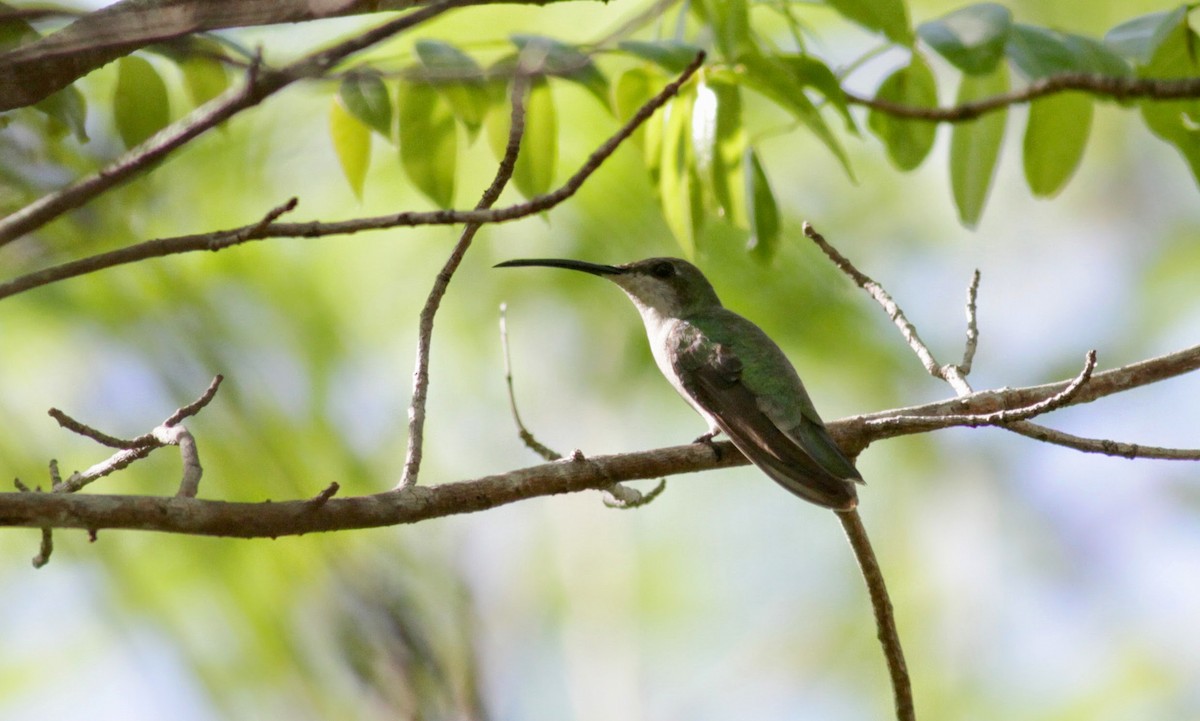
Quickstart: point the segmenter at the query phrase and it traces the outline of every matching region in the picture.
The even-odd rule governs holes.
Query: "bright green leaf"
[[[131,55],[121,58],[117,64],[117,81],[114,96],[114,118],[118,132],[127,148],[132,148],[140,144],[167,125],[171,119],[166,85],[150,62],[140,57]]]
[[[695,58],[702,48],[681,41],[671,40],[643,41],[637,40],[626,40],[618,42],[618,48],[623,51],[642,59],[655,63],[667,71],[674,74],[683,71]]]
[[[86,143],[89,139],[86,130],[87,109],[85,97],[74,85],[70,85],[38,102],[34,107],[54,120],[63,128],[71,132],[79,143]]]
[[[745,69],[744,79],[747,86],[764,95],[789,112],[809,128],[826,147],[838,158],[849,176],[854,178],[848,157],[836,137],[825,122],[818,109],[804,93],[804,86],[787,65],[773,58],[756,53],[748,53],[740,60]]]
[[[913,43],[913,35],[904,0],[826,0],[826,3],[844,17],[871,30],[881,32],[892,41],[907,46]]]
[[[557,162],[557,117],[549,84],[543,79],[536,79],[531,84],[525,107],[525,129],[512,179],[516,187],[525,197],[530,198],[543,194],[552,188]],[[488,115],[486,124],[489,144],[498,158],[503,157],[507,144],[511,119],[509,108],[497,105]]]
[[[366,175],[369,166],[371,143],[371,130],[347,111],[339,99],[335,98],[331,104],[329,121],[330,125],[330,137],[344,174],[355,195],[361,199]]]
[[[399,86],[398,103],[398,125],[401,162],[407,174],[417,188],[438,206],[448,208],[453,206],[457,153],[457,135],[454,118],[447,104],[432,87],[423,84],[402,82]]]
[[[526,63],[529,68],[537,70],[544,74],[563,78],[580,84],[590,92],[607,108],[609,96],[607,80],[588,56],[571,46],[554,39],[535,35],[514,35],[511,40],[519,49],[521,62]]]
[[[197,55],[191,55],[181,60],[178,64],[182,72],[186,88],[194,106],[199,106],[223,93],[229,87],[229,76],[223,63],[212,57]]]
[[[953,193],[960,220],[966,227],[974,228],[980,219],[993,180],[1004,133],[1007,110],[1001,109],[989,113],[975,120],[956,125],[952,132],[950,154],[950,174]],[[962,104],[1003,93],[1009,88],[1006,66],[1000,63],[989,75],[963,75],[956,103]]]
[[[778,246],[781,225],[777,203],[764,170],[756,152],[750,151],[748,158],[750,168],[752,205],[751,210],[751,236],[747,246],[753,256],[762,261],[769,261],[775,253]]]
[[[1028,122],[1024,138],[1023,153],[1025,177],[1034,195],[1040,197],[1051,197],[1057,194],[1070,178],[1080,164],[1090,131],[1093,112],[1093,99],[1084,93],[1067,92],[1038,98],[1031,103]]]
[[[694,160],[690,143],[692,107],[695,99],[694,93],[685,93],[670,101],[664,108],[666,114],[661,147],[661,157],[658,189],[665,220],[687,258],[694,257],[696,232],[694,203],[695,195],[693,165]]]
[[[392,108],[390,96],[380,73],[371,69],[358,69],[348,74],[339,85],[339,96],[345,109],[367,126],[388,140],[392,139]]]
[[[990,73],[996,66],[1003,55],[1011,24],[1011,13],[1009,9],[996,3],[980,3],[956,10],[935,20],[923,23],[917,28],[917,32],[923,41],[963,72],[976,75]]]
[[[464,126],[473,139],[485,119],[491,104],[491,97],[485,84],[483,70],[471,57],[453,45],[440,41],[426,39],[417,41],[416,50],[424,68],[423,78],[437,89],[448,103],[455,116]]]
[[[1129,63],[1106,44],[1098,40],[1088,37],[1068,34],[1064,41],[1077,59],[1077,64],[1081,71],[1116,77],[1133,75],[1133,70]]]
[[[932,122],[902,118],[892,114],[872,109],[868,115],[868,125],[872,132],[884,142],[890,160],[901,170],[909,171],[918,167],[929,153],[935,140],[937,124]],[[909,65],[894,72],[883,81],[876,94],[877,99],[914,107],[937,107],[936,83],[932,72],[921,56],[914,53]]]
[[[1106,33],[1104,42],[1122,56],[1129,57],[1143,65],[1149,62],[1167,35],[1185,21],[1188,11],[1188,6],[1181,6],[1175,9],[1143,15],[1120,24]]]
[[[741,93],[740,87],[736,83],[714,82],[710,84],[717,97],[716,142],[711,173],[713,192],[723,216],[734,226],[748,229],[750,222],[746,209],[746,190],[745,157],[748,146],[748,136],[743,124]]]
[[[1151,131],[1177,148],[1184,157],[1196,178],[1200,183],[1200,99],[1173,100],[1175,101],[1147,100],[1141,103],[1142,115]],[[1185,13],[1178,18],[1177,24],[1167,32],[1162,34],[1162,40],[1154,50],[1149,62],[1138,72],[1142,77],[1163,78],[1183,78],[1200,76],[1200,63],[1194,50],[1200,43],[1200,37],[1189,27]]]

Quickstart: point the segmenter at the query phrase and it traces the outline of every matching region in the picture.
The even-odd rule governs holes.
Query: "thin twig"
[[[877,635],[883,648],[892,687],[897,721],[915,721],[915,713],[911,685],[889,595],[886,586],[885,579],[858,511],[853,509],[848,511],[835,511],[845,531],[868,589],[877,627]]]
[[[868,427],[904,426],[908,432],[916,432],[922,429],[931,430],[959,426],[973,427],[990,426],[1003,426],[1024,421],[1068,405],[1091,378],[1096,365],[1096,350],[1087,353],[1082,371],[1061,391],[1049,397],[1022,407],[1008,408],[981,414],[945,414],[933,416],[919,415],[894,415],[867,422]]]
[[[66,212],[80,206],[132,177],[198,136],[301,79],[321,76],[342,59],[461,5],[469,4],[472,0],[439,0],[323,50],[312,53],[278,70],[268,69],[256,63],[248,71],[244,83],[231,89],[160,131],[140,145],[130,150],[103,168],[35,201],[0,220],[0,247],[42,226]]]
[[[508,339],[506,316],[506,304],[500,306],[500,334],[507,392],[511,413],[520,438],[525,445],[546,461],[555,461],[561,459],[562,455],[538,441],[524,424],[520,416],[515,395],[510,350]],[[607,507],[624,510],[642,507],[657,498],[666,488],[666,478],[660,478],[658,484],[648,492],[644,493],[637,489],[615,482],[605,489],[602,501]],[[576,450],[572,457],[576,461],[586,460],[581,452]]]
[[[405,464],[399,488],[411,487],[416,484],[423,453],[423,435],[429,379],[429,357],[435,317],[451,280],[482,224],[469,222],[464,228],[458,241],[437,277],[421,312],[419,322],[417,355],[412,398],[409,409],[409,432]],[[476,206],[477,210],[486,210],[494,204],[512,176],[525,130],[525,93],[529,85],[528,77],[518,71],[513,81],[510,96],[511,107],[510,127],[506,149],[492,181],[485,190]]]
[[[43,567],[48,563],[53,552],[53,534],[51,526],[41,527],[41,537],[38,553],[30,560],[34,569]],[[20,493],[34,492],[17,477],[14,484]],[[54,461],[51,461],[51,475],[53,481],[57,471]],[[35,492],[41,492],[40,485]]]
[[[1026,421],[1005,425],[1005,429],[1033,439],[1087,453],[1092,453],[1127,459],[1149,459],[1183,461],[1200,461],[1200,449],[1172,448],[1147,445],[1103,439],[1095,439],[1077,436]]]
[[[77,420],[57,408],[50,408],[47,414],[53,417],[63,428],[91,439],[107,447],[122,449],[131,449],[145,445],[134,440],[124,439],[109,435]]]
[[[972,280],[969,286],[966,307],[966,316],[967,320],[965,348],[962,360],[958,365],[958,369],[962,376],[969,375],[977,349],[979,337],[977,318],[977,305],[978,293],[981,277],[981,272],[977,268],[973,274]]]
[[[678,92],[681,86],[689,80],[703,62],[704,54],[699,52],[696,59],[673,81],[647,102],[623,125],[591,154],[582,165],[564,184],[552,191],[524,202],[498,208],[468,210],[408,211],[387,215],[332,222],[279,223],[274,221],[264,225],[260,222],[228,230],[155,239],[37,271],[0,284],[0,300],[37,287],[105,269],[151,258],[190,252],[220,250],[242,243],[270,238],[316,238],[401,227],[471,223],[487,224],[508,222],[549,210],[573,196],[599,167],[659,108]]]
[[[1067,73],[1035,80],[1024,88],[977,101],[944,108],[912,106],[846,92],[847,102],[863,106],[898,117],[925,121],[955,123],[969,121],[987,113],[1063,91],[1082,91],[1119,100],[1139,98],[1167,100],[1197,97],[1200,93],[1200,78],[1161,79],[1109,76],[1087,73]]]

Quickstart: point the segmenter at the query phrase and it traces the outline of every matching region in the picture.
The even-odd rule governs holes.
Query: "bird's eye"
[[[656,264],[651,268],[651,273],[656,277],[662,279],[666,279],[675,275],[675,267],[670,262],[664,261]]]

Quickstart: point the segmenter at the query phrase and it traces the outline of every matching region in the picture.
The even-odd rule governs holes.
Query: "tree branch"
[[[1066,73],[1035,80],[1022,89],[980,100],[944,108],[912,106],[846,92],[847,102],[863,106],[898,117],[935,122],[957,123],[973,120],[987,113],[1048,95],[1066,91],[1080,91],[1117,100],[1138,99],[1168,100],[1200,97],[1200,78],[1164,79],[1107,76],[1087,73]]]
[[[267,68],[256,62],[248,71],[244,82],[197,109],[184,118],[168,126],[137,147],[131,149],[104,168],[41,198],[0,220],[0,247],[42,226],[67,211],[80,206],[129,178],[205,132],[301,79],[321,76],[346,57],[431,19],[451,9],[470,4],[472,0],[439,0],[434,3],[327,48],[310,54],[278,70]]]

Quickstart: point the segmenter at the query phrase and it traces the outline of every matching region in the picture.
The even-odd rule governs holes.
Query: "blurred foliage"
[[[615,452],[688,441],[704,428],[655,371],[638,321],[619,293],[590,277],[491,273],[495,260],[550,255],[614,262],[658,254],[692,253],[729,306],[755,319],[790,352],[827,418],[942,398],[882,315],[801,238],[805,218],[896,295],[944,363],[962,353],[961,301],[971,267],[984,268],[977,387],[1054,381],[1095,345],[1105,367],[1196,342],[1200,311],[1195,293],[1197,194],[1177,151],[1195,168],[1194,103],[1137,103],[1138,113],[1102,99],[1060,95],[946,130],[848,106],[845,91],[924,107],[1072,70],[1162,77],[1195,74],[1187,10],[1168,4],[888,2],[622,4],[462,10],[354,60],[331,78],[299,86],[200,139],[138,179],[0,251],[7,276],[148,238],[240,225],[296,194],[300,219],[330,219],[471,202],[491,177],[508,125],[508,83],[517,66],[537,76],[511,203],[555,186],[702,47],[710,54],[705,70],[566,204],[540,217],[486,229],[450,289],[435,335],[425,483],[473,477],[535,462],[509,425],[495,322],[498,302],[507,301],[518,398],[533,432],[560,451]],[[833,518],[785,499],[753,470],[672,479],[663,498],[632,514],[607,511],[592,493],[410,527],[256,543],[118,533],[58,533],[54,560],[36,575],[26,567],[37,533],[4,533],[1,584],[12,604],[0,627],[0,716],[163,718],[881,718],[890,702],[864,593]],[[102,460],[106,451],[58,429],[44,413],[53,405],[118,436],[143,433],[225,373],[218,399],[191,423],[206,469],[201,495],[237,501],[310,497],[336,479],[346,495],[388,489],[400,475],[416,314],[455,235],[451,228],[420,228],[321,240],[278,240],[127,266],[9,298],[0,310],[0,468],[43,487],[50,457],[68,471]],[[1195,471],[1174,465],[1090,459],[989,431],[960,431],[884,443],[864,453],[864,511],[894,592],[922,718],[1187,718],[1199,715],[1200,634],[1190,600],[1198,590]],[[267,62],[380,22],[369,18],[307,28],[245,29],[132,54],[39,105],[0,119],[0,209],[7,213],[93,169],[236,82],[250,48],[262,44]],[[1051,418],[1074,432],[1194,446],[1195,410],[1179,407],[1195,386],[1179,381]],[[169,494],[177,484],[178,460],[165,450],[96,486],[97,492]],[[48,20],[7,30],[1,43],[56,29]]]

